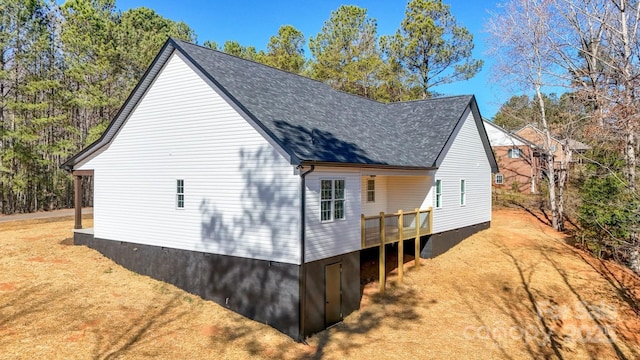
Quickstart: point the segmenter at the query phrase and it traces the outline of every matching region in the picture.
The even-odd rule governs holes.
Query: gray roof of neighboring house
[[[480,119],[475,98],[471,95],[447,97],[416,101],[386,104],[334,90],[327,84],[186,42],[169,39],[156,59],[101,139],[63,164],[64,168],[71,168],[77,163],[108,143],[128,116],[127,103],[138,101],[141,95],[136,97],[136,92],[144,92],[151,82],[147,77],[155,77],[170,54],[176,49],[210,80],[217,89],[255,126],[279,145],[290,155],[293,163],[321,163],[352,164],[414,168],[436,168],[440,160],[440,155],[457,126],[469,109]],[[484,146],[493,168],[495,163],[484,129],[480,121],[479,129],[483,135]]]
[[[568,145],[569,145],[570,149],[578,151],[585,151],[590,149],[592,148],[588,145],[576,140],[570,139],[572,138],[568,138],[564,140],[567,141]]]

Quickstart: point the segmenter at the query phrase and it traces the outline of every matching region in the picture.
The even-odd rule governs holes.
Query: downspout
[[[306,278],[305,255],[305,234],[306,198],[306,183],[305,179],[307,175],[314,171],[315,166],[311,165],[309,170],[303,173],[300,173],[300,231],[300,256],[301,262],[299,276],[300,276],[299,283],[299,315],[300,319],[299,324],[299,341],[306,344],[304,335],[305,323],[306,291]],[[302,166],[300,165],[296,168],[300,171],[302,170]]]

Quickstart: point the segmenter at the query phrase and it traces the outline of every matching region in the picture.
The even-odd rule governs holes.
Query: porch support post
[[[398,235],[399,239],[398,246],[398,281],[400,284],[403,282],[403,278],[404,268],[403,270],[404,261],[403,257],[404,253],[404,246],[403,223],[403,213],[401,209],[398,212],[399,217],[398,218]]]
[[[414,256],[415,266],[418,267],[420,266],[420,235],[421,217],[420,210],[421,209],[417,208],[415,210],[416,214],[416,218],[415,222],[416,226],[415,245],[415,251]]]
[[[74,175],[74,196],[75,218],[75,222],[74,229],[82,229],[82,183],[81,181],[83,176],[79,175]]]
[[[384,293],[385,289],[386,275],[386,267],[385,244],[385,217],[384,212],[380,212],[380,239],[379,262],[379,292]]]
[[[428,235],[431,235],[433,232],[433,209],[431,206],[428,211],[429,211],[429,226]]]
[[[365,225],[365,218],[364,214],[361,214],[361,249],[364,249],[365,247],[365,243],[366,235],[365,230],[366,232]]]

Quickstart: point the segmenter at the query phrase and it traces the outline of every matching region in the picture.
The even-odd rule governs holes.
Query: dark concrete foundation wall
[[[342,304],[341,308],[342,316],[345,317],[354,311],[359,309],[361,299],[360,282],[360,251],[354,252],[320,260],[312,262],[306,264],[306,295],[305,337],[325,329],[325,266],[337,263],[342,263],[341,285],[342,295]]]
[[[485,222],[462,228],[422,237],[421,258],[432,258],[442,254],[459,243],[466,238],[482,230],[488,229],[490,226],[490,222]]]
[[[215,302],[247,317],[268,324],[297,340],[299,333],[299,266],[297,265],[213,254],[101,239],[95,239],[90,235],[76,234],[73,241],[78,245],[85,245],[98,251],[128,269],[174,285],[189,292]]]

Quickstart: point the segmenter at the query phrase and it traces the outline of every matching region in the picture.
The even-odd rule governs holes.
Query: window
[[[520,158],[522,155],[521,150],[517,148],[513,148],[508,150],[508,158]]]
[[[328,221],[340,219],[345,219],[345,180],[321,180],[321,221]]]
[[[367,182],[367,202],[375,202],[375,179],[368,179]]]
[[[503,184],[503,175],[501,174],[496,174],[495,177],[495,183],[498,184]]]
[[[438,179],[437,181],[436,179],[435,192],[436,196],[435,201],[436,208],[441,208],[442,206],[442,183],[440,179]]]
[[[463,206],[465,205],[466,201],[466,181],[463,179],[461,179],[460,182],[460,205]]]
[[[179,179],[175,182],[177,183],[176,196],[176,208],[181,209],[185,208],[184,207],[185,198],[184,191],[184,181],[183,179]]]

